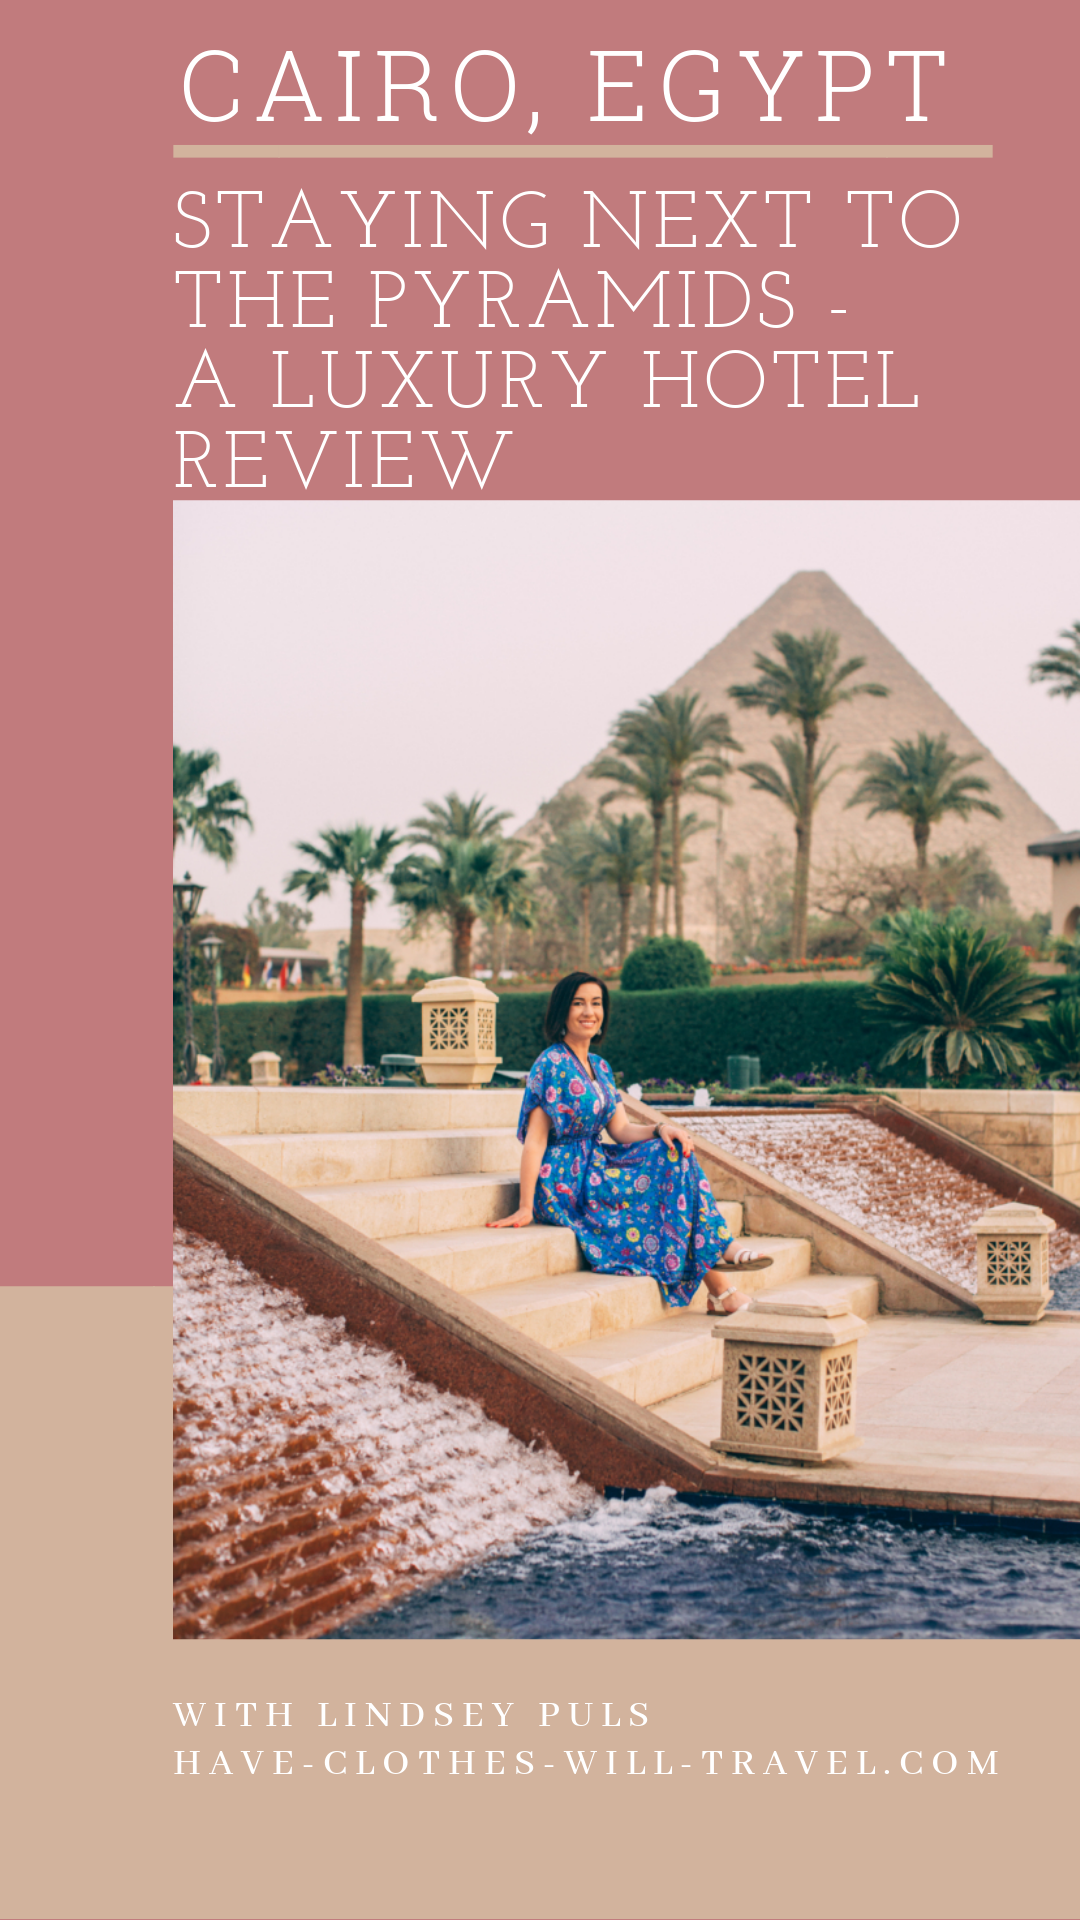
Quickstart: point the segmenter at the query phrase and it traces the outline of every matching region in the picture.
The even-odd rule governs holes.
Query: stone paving
[[[1032,1326],[1001,1326],[952,1315],[884,1314],[870,1320],[860,1341],[857,1410],[860,1445],[825,1468],[768,1469],[823,1484],[910,1491],[925,1506],[927,1496],[982,1496],[992,1501],[994,1511],[1038,1511],[1033,1503],[1052,1500],[1059,1515],[1080,1518],[1080,1319],[1048,1318]],[[718,1381],[680,1398],[678,1425],[707,1444],[719,1433],[720,1385]]]

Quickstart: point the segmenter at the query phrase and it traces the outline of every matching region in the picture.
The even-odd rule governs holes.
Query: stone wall
[[[890,1089],[901,1104],[940,1123],[1025,1173],[1048,1184],[1067,1199],[1080,1203],[1080,1092],[1018,1091],[958,1091],[950,1089]]]

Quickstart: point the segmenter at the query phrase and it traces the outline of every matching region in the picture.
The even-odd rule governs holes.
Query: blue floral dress
[[[607,1145],[600,1140],[601,1130],[619,1103],[614,1078],[605,1060],[592,1058],[592,1079],[566,1044],[558,1043],[539,1056],[527,1079],[517,1134],[524,1144],[529,1117],[540,1106],[552,1123],[534,1197],[534,1216],[540,1223],[572,1228],[589,1268],[609,1273],[649,1275],[656,1280],[666,1305],[685,1306],[733,1240],[695,1154],[684,1155],[657,1138],[628,1145]]]

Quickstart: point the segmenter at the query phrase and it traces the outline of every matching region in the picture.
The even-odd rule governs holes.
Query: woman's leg
[[[710,1296],[708,1311],[719,1314],[732,1314],[751,1304],[749,1296],[733,1289],[730,1270],[709,1269],[704,1276],[704,1283]],[[721,1300],[720,1295],[728,1296]]]

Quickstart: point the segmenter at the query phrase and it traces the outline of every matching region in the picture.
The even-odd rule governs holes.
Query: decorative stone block
[[[866,1323],[841,1307],[833,1314],[818,1308],[814,1314],[741,1312],[714,1329],[714,1337],[724,1340],[721,1435],[711,1443],[715,1451],[820,1465],[858,1443],[855,1428],[857,1343]]]
[[[977,1251],[977,1279],[975,1301],[985,1319],[997,1322],[1034,1322],[1042,1318],[1052,1297],[1049,1281],[1049,1238],[1055,1223],[1037,1207],[1016,1203],[1010,1203],[991,1208],[975,1223]]]
[[[411,997],[423,1010],[422,1052],[417,1061],[427,1085],[471,1087],[487,1086],[502,1058],[496,1054],[496,1010],[499,997],[479,981],[451,976],[432,981]]]
[[[276,1087],[280,1085],[280,1056],[272,1051],[261,1051],[249,1056],[252,1085],[259,1087]]]

